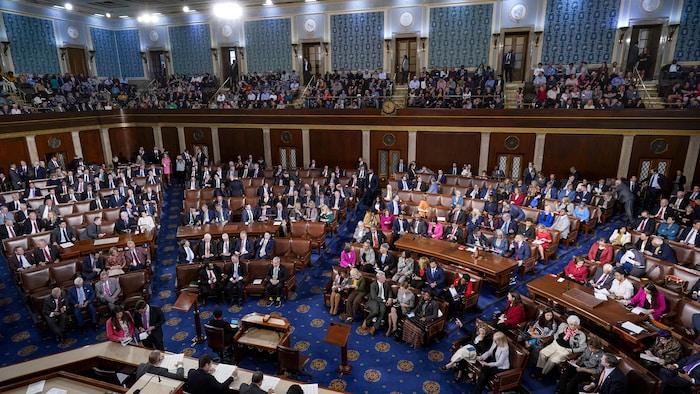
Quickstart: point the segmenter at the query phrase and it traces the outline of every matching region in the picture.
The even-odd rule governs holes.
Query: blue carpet
[[[313,268],[307,268],[304,274],[297,272],[297,289],[279,309],[265,307],[262,298],[251,296],[241,309],[236,306],[225,309],[225,318],[240,317],[251,312],[277,312],[288,319],[293,327],[292,345],[311,358],[307,368],[313,376],[313,381],[331,388],[353,392],[388,392],[463,393],[470,392],[474,386],[464,383],[454,383],[452,374],[440,371],[439,367],[449,360],[451,343],[462,336],[454,321],[449,321],[446,326],[447,337],[430,344],[428,348],[414,350],[403,343],[398,343],[378,332],[372,338],[355,325],[348,342],[350,361],[354,368],[351,375],[339,379],[334,370],[340,362],[339,348],[324,343],[323,338],[330,322],[339,318],[328,315],[328,309],[323,307],[322,290],[330,276],[332,265],[336,264],[343,243],[349,239],[355,224],[364,212],[360,206],[357,212],[348,211],[348,219],[340,224],[338,234],[328,240],[327,247],[319,254],[312,252]],[[204,344],[190,347],[190,339],[193,335],[193,314],[173,310],[172,305],[175,300],[175,266],[177,242],[175,235],[178,224],[183,191],[176,186],[165,190],[152,289],[152,303],[162,307],[166,316],[164,331],[166,351],[183,352],[193,358],[212,351]],[[53,338],[35,327],[4,259],[0,256],[0,313],[2,320],[0,331],[3,336],[0,367],[105,340],[106,333],[90,331],[85,335],[74,331],[68,334],[68,340],[59,348]],[[598,228],[598,235],[580,236],[578,247],[571,247],[567,252],[561,244],[556,258],[546,266],[536,266],[536,276],[527,276],[526,281],[551,273],[561,272],[573,255],[585,253],[598,236],[610,236],[617,222],[613,222]],[[478,305],[481,313],[467,313],[463,320],[471,328],[476,318],[490,319],[494,310],[502,308],[505,302],[503,297],[496,297],[494,288],[487,284],[482,290]],[[258,355],[248,355],[240,362],[241,367],[271,374],[276,371],[274,358]],[[540,382],[530,378],[528,372],[522,385],[532,394],[552,393],[553,381]],[[216,305],[209,302],[201,311],[202,322],[208,322]],[[519,281],[515,288],[527,295],[526,283]]]

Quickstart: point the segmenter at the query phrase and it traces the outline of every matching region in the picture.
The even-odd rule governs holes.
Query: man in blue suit
[[[241,218],[241,222],[247,224],[255,222],[256,217],[254,212],[250,204],[246,204],[245,208],[242,213]]]
[[[410,226],[409,222],[405,217],[404,212],[400,212],[397,220],[394,221],[393,226],[394,239],[396,240],[408,232],[410,232]]]
[[[700,384],[700,351],[680,360],[674,364],[668,364],[659,371],[659,377],[662,383],[659,394],[667,392],[679,392],[675,389],[681,389],[687,391],[693,386]]]
[[[266,260],[271,259],[274,255],[275,244],[275,240],[271,238],[271,235],[269,231],[266,231],[263,236],[257,241],[255,245],[256,250],[255,259],[261,259]]]
[[[523,210],[517,205],[511,202],[510,207],[510,214],[513,220],[518,221],[523,221],[527,218]]]
[[[82,311],[87,311],[90,316],[92,326],[95,331],[99,330],[97,315],[95,307],[93,302],[95,298],[95,291],[89,283],[84,283],[82,277],[77,277],[74,281],[74,286],[70,287],[67,292],[67,298],[68,304],[72,309],[78,326],[83,332],[87,332],[87,325],[82,316]]]
[[[678,263],[673,250],[662,238],[658,237],[654,237],[652,240],[652,249],[651,254],[658,259],[666,261],[674,264]]]
[[[124,197],[123,197],[119,194],[119,190],[113,190],[113,195],[109,198],[108,203],[109,208],[115,208],[120,207],[124,205]]]
[[[213,211],[209,209],[208,205],[206,204],[202,204],[200,208],[201,208],[199,212],[198,219],[198,223],[204,225],[212,223],[214,223],[216,218]]]
[[[507,213],[505,213],[501,216],[503,221],[500,227],[500,228],[504,233],[507,236],[513,236],[517,231],[517,223],[513,220],[512,219],[511,214]]]
[[[435,260],[431,260],[430,264],[430,268],[426,271],[426,286],[422,289],[425,291],[431,290],[435,296],[439,296],[443,292],[445,285],[445,273],[443,269],[439,266]]]
[[[601,359],[601,365],[604,367],[600,374],[594,382],[584,386],[584,390],[588,392],[594,389],[599,394],[623,394],[627,392],[627,378],[625,375],[617,366],[619,362],[618,358],[613,353],[605,353]]]
[[[527,260],[531,255],[531,250],[529,244],[525,240],[522,234],[515,234],[514,241],[511,245],[510,251],[513,252],[512,258],[517,262],[518,268],[522,265],[523,261]],[[515,285],[517,282],[517,275],[518,269],[513,269],[510,281],[510,285]]]

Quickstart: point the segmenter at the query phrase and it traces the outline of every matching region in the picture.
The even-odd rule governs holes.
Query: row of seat
[[[27,199],[28,206],[34,207],[34,201],[40,201],[43,205],[43,199],[49,194],[49,190],[56,189],[56,187],[43,185],[37,181],[33,181],[35,185],[41,192],[43,196]],[[24,189],[14,190],[0,193],[0,199],[3,199],[7,204],[13,200],[13,196],[23,196],[25,191]],[[144,187],[146,186],[151,187],[154,192],[161,196],[163,187],[162,184],[146,184],[145,182],[146,178],[134,178],[138,186]],[[97,195],[103,198],[106,198],[112,195],[115,189],[111,188],[101,188],[100,190],[96,191]]]

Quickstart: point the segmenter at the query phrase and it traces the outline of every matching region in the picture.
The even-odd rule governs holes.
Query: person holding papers
[[[164,351],[163,336],[162,326],[165,322],[164,314],[159,307],[147,304],[144,300],[139,300],[135,306],[136,315],[134,321],[135,321],[135,325],[143,339],[142,340],[144,346],[149,347],[159,350]]]
[[[239,394],[270,394],[275,391],[271,388],[266,391],[261,388],[264,376],[262,372],[257,371],[253,373],[250,384],[242,383],[239,389]]]
[[[156,350],[151,352],[147,363],[142,363],[137,367],[136,374],[136,378],[137,380],[147,373],[166,377],[172,379],[184,381],[185,379],[184,374],[183,361],[177,361],[176,366],[176,373],[172,373],[166,368],[160,366],[164,359],[164,355],[160,351]]]
[[[136,344],[134,319],[129,311],[124,311],[122,305],[116,305],[112,312],[112,317],[109,318],[106,323],[106,330],[108,338],[112,341],[115,342],[127,343],[132,341]]]
[[[633,297],[634,292],[634,288],[632,284],[628,279],[628,275],[627,271],[619,267],[615,269],[614,274],[615,278],[609,290],[608,291],[610,298],[617,300],[628,300]]]
[[[657,335],[655,342],[651,347],[644,352],[640,354],[640,364],[653,373],[657,374],[660,368],[665,365],[672,364],[679,360],[683,354],[683,350],[679,341],[667,330],[660,330]]]
[[[603,368],[601,360],[604,353],[599,338],[589,338],[587,347],[580,356],[568,362],[563,371],[557,386],[557,393],[564,394],[579,394],[578,387],[580,383],[590,382],[594,376],[599,375]]]
[[[666,306],[664,294],[659,291],[653,283],[648,283],[640,288],[636,295],[628,301],[621,301],[625,305],[629,305],[641,309],[641,313],[651,316],[655,321],[661,321],[662,314],[666,311]]]
[[[238,370],[234,369],[231,375],[222,382],[218,381],[217,379],[213,374],[216,372],[211,355],[205,354],[200,357],[198,362],[199,368],[189,370],[187,380],[190,394],[210,394],[231,393],[233,392],[229,387],[236,378]]]

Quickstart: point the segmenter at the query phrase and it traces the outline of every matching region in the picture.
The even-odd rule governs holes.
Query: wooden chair
[[[304,238],[308,237],[307,228],[307,222],[305,221],[297,221],[295,222],[291,222],[290,230],[291,236],[291,237],[296,238]]]
[[[121,294],[122,303],[127,309],[132,309],[138,301],[142,299],[148,302],[150,298],[150,295],[147,288],[146,272],[142,270],[126,273],[119,276],[119,283],[122,291]]]
[[[295,378],[299,375],[306,376],[311,381],[312,375],[303,370],[309,361],[309,357],[300,354],[300,350],[280,345],[277,345],[277,354],[278,368],[276,374],[277,375],[284,373],[289,376],[290,375]]]
[[[218,354],[219,358],[217,362],[224,362],[225,353],[228,349],[225,343],[224,328],[215,327],[205,324],[204,327],[208,345],[212,350]]]
[[[510,368],[506,371],[498,373],[489,383],[494,393],[500,393],[506,390],[515,389],[519,388],[526,367],[529,359],[529,352],[523,347],[509,338],[509,354]]]
[[[311,240],[312,247],[317,248],[319,255],[321,252],[321,248],[324,248],[326,244],[326,232],[325,234],[326,227],[324,223],[320,222],[309,222],[307,228],[307,233]]]

